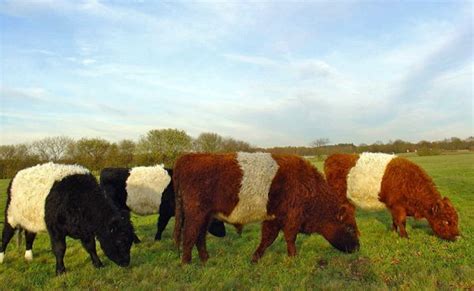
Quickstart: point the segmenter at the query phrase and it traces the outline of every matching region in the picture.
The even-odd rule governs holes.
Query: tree
[[[326,145],[330,142],[328,138],[319,138],[315,140],[310,143],[310,145],[313,147],[317,147],[315,148],[321,147]]]
[[[106,140],[99,138],[83,138],[75,143],[71,144],[68,148],[67,155],[69,159],[86,167],[93,170],[99,170],[104,167],[107,158],[106,154],[111,144]]]
[[[245,152],[254,152],[255,148],[253,147],[248,143],[244,141],[238,140],[228,137],[223,140],[222,145],[222,152],[236,152],[240,151]]]
[[[406,142],[400,139],[398,139],[391,143],[391,145],[387,149],[388,152],[398,153],[402,153],[407,151],[409,148],[409,144]]]
[[[117,143],[112,143],[109,147],[106,154],[106,160],[105,165],[109,167],[125,167],[129,168],[133,166],[134,154],[135,148],[135,144],[133,141],[125,139]]]
[[[195,140],[194,145],[195,150],[201,152],[218,152],[222,151],[223,147],[223,138],[219,135],[215,133],[201,133],[197,139]]]
[[[125,139],[119,142],[118,143],[118,150],[120,161],[120,165],[124,166],[125,167],[131,167],[134,159],[134,154],[136,147],[136,143],[131,140]]]
[[[65,155],[69,146],[75,141],[69,137],[61,136],[56,137],[47,137],[43,139],[33,142],[31,146],[33,152],[37,154],[42,161],[51,161],[56,162],[62,159]]]
[[[456,137],[451,137],[450,141],[451,145],[451,149],[454,150],[459,150],[464,148],[464,144],[462,140],[460,138]]]
[[[35,165],[39,163],[39,159],[36,155],[32,154],[29,148],[26,144],[19,144],[15,145],[0,145],[0,178],[11,178],[21,169]]]
[[[311,142],[311,146],[315,147],[315,150],[317,158],[320,160],[322,159],[323,151],[322,147],[330,143],[328,138],[319,138]]]
[[[185,152],[191,151],[192,147],[192,138],[184,131],[176,129],[162,129],[158,130],[151,130],[144,136],[140,138],[137,147],[137,163],[148,165],[159,163],[164,163],[166,166],[171,167],[179,155]]]

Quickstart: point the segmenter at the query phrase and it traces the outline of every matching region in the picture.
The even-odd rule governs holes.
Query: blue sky
[[[125,138],[136,139],[152,128],[179,128],[196,137],[200,132],[213,132],[248,141],[257,146],[307,145],[316,138],[329,138],[332,143],[346,142],[363,143],[401,139],[410,141],[433,140],[454,136],[463,138],[474,135],[473,106],[473,1],[273,1],[269,2],[119,1],[10,1],[0,0],[0,32],[1,40],[0,63],[0,144],[27,142],[47,136],[100,137],[113,141]]]

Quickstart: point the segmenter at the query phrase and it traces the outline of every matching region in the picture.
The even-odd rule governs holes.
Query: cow
[[[106,168],[101,171],[100,178],[100,185],[107,197],[113,201],[118,208],[130,212],[140,215],[147,215],[159,213],[159,217],[157,223],[157,231],[155,236],[155,240],[161,240],[162,234],[168,223],[171,217],[175,216],[175,195],[173,185],[171,182],[172,173],[172,169],[166,169],[159,165],[149,167],[119,168]],[[220,221],[214,220],[209,227],[209,232],[218,237],[224,237],[226,233],[224,224]],[[134,242],[139,244],[140,240],[134,233]]]
[[[406,217],[411,216],[417,219],[426,218],[437,237],[448,240],[455,240],[459,234],[458,223],[458,216],[454,207],[449,198],[442,198],[433,181],[422,168],[407,159],[393,155],[378,153],[363,153],[359,155],[351,154],[335,154],[328,157],[324,165],[325,176],[329,184],[338,195],[346,197],[357,207],[369,210],[379,210],[388,209],[392,216],[392,230],[397,231],[401,237],[408,237],[406,229]]]
[[[2,243],[0,251],[0,263],[3,263],[6,248],[14,233],[17,228],[23,229],[25,233],[26,248],[25,257],[28,261],[33,259],[32,246],[37,233],[45,230],[49,233],[52,249],[56,259],[56,274],[60,275],[66,271],[63,259],[66,249],[66,236],[80,240],[83,246],[89,254],[93,265],[98,268],[103,266],[96,252],[96,237],[107,257],[120,266],[124,267],[130,265],[130,251],[133,240],[133,228],[126,211],[121,211],[107,199],[102,192],[96,179],[89,170],[81,166],[56,164],[51,162],[20,170],[8,185],[4,227],[2,234]]]
[[[333,194],[321,174],[307,161],[299,157],[290,155],[274,155],[267,153],[248,153],[240,152],[224,154],[200,154],[196,153],[183,155],[175,163],[173,178],[176,195],[176,217],[174,233],[175,242],[179,250],[182,235],[183,250],[182,263],[186,264],[191,261],[191,252],[193,245],[197,246],[199,257],[202,262],[206,262],[209,257],[206,247],[206,227],[211,218],[216,217],[228,223],[242,225],[254,222],[262,222],[262,234],[260,244],[252,257],[252,262],[257,263],[282,229],[287,245],[288,256],[296,256],[295,241],[298,233],[319,233],[337,249],[344,252],[355,252],[359,247],[359,243],[353,207],[345,197],[340,197]]]

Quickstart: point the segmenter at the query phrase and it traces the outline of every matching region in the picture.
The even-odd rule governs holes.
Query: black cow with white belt
[[[101,171],[100,178],[100,185],[107,197],[111,199],[119,209],[130,211],[139,215],[148,215],[160,213],[157,224],[157,232],[155,236],[155,240],[161,240],[162,234],[168,223],[171,217],[175,216],[175,196],[173,184],[171,180],[172,174],[172,169],[166,169],[160,165],[144,167],[146,166],[130,168],[106,168]],[[209,232],[215,236],[220,237],[225,237],[226,231],[223,222],[214,219],[209,226]],[[140,239],[135,234],[134,239],[135,243],[139,243]]]

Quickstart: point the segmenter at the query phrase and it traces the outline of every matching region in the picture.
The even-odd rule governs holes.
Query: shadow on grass
[[[376,211],[369,211],[365,210],[357,209],[356,220],[363,219],[369,221],[376,221],[384,226],[388,231],[392,231],[392,218],[390,212],[386,210]],[[425,219],[416,220],[415,218],[411,217],[407,217],[407,229],[411,228],[411,229],[424,232],[428,235],[434,235],[434,234],[427,220]]]

